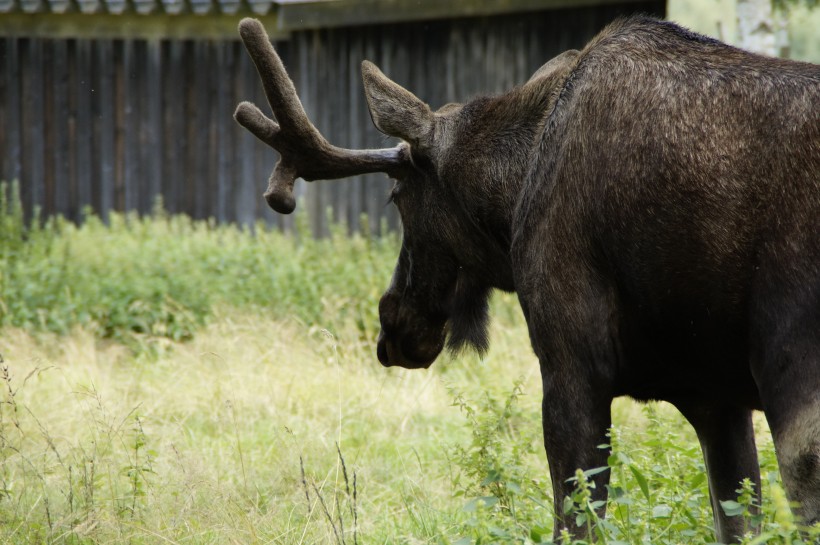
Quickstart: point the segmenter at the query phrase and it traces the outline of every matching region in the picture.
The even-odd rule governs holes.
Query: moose
[[[295,89],[260,22],[244,18],[238,32],[258,69],[275,121],[249,102],[239,103],[234,119],[280,154],[264,198],[280,214],[294,211],[293,181],[327,180],[380,171],[394,180],[390,198],[402,216],[403,238],[393,277],[379,304],[380,328],[376,356],[385,367],[428,368],[444,348],[487,350],[488,299],[493,289],[517,293],[540,366],[543,390],[543,433],[555,500],[555,527],[582,535],[561,508],[575,471],[605,466],[611,402],[617,396],[666,401],[677,407],[695,429],[705,458],[717,539],[729,544],[743,532],[742,521],[725,515],[719,501],[735,499],[740,481],[748,477],[759,495],[760,479],[751,412],[762,409],[771,429],[784,487],[805,524],[820,522],[820,65],[757,56],[660,20],[636,15],[613,22],[581,50],[566,51],[546,63],[525,83],[501,95],[480,97],[434,110],[365,60],[361,69],[370,114],[377,129],[401,142],[392,149],[353,150],[332,146],[308,120]],[[593,500],[606,500],[607,471],[594,474]]]

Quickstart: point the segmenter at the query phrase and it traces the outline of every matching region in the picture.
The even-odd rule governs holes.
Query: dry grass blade
[[[339,545],[345,545],[343,537],[340,533],[328,509],[323,497],[314,482],[312,484],[315,494],[318,498],[324,514],[333,531],[336,542]]]
[[[357,494],[356,487],[356,472],[353,473],[353,491],[352,496],[346,465],[338,443],[336,443],[336,447],[342,470],[345,486],[345,492],[348,498],[348,504],[350,515],[353,520],[353,527],[354,545],[357,545],[357,523],[358,519],[357,514],[356,498]]]

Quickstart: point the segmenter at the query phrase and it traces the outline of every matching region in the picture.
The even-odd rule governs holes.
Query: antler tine
[[[264,196],[269,205],[278,212],[287,214],[294,210],[293,186],[296,178],[301,177],[308,181],[339,178],[371,172],[394,172],[408,161],[409,155],[406,145],[400,145],[394,148],[375,150],[348,150],[331,145],[310,122],[298,97],[294,86],[260,22],[246,17],[239,24],[240,35],[260,75],[267,99],[277,120],[270,119],[253,104],[246,102],[239,103],[234,115],[235,120],[265,143],[279,151],[281,157],[270,178],[268,188]]]
[[[316,138],[324,140],[309,120],[297,95],[296,90],[284,67],[280,58],[274,49],[263,26],[257,19],[245,18],[239,24],[240,35],[260,75],[267,99],[279,123],[289,131],[302,138]]]

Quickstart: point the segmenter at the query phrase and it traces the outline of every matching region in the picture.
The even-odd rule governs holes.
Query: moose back
[[[581,51],[567,51],[543,65],[529,81],[500,96],[482,97],[434,110],[365,61],[361,68],[371,117],[379,130],[402,141],[395,148],[351,151],[329,144],[308,120],[294,88],[260,23],[246,18],[239,32],[259,71],[276,122],[250,103],[241,103],[234,114],[238,122],[281,154],[264,197],[275,210],[286,213],[294,210],[294,179],[327,180],[368,172],[385,172],[395,180],[390,197],[402,217],[403,241],[393,277],[379,304],[381,326],[376,353],[382,364],[427,368],[444,348],[487,350],[487,300],[493,288],[517,292],[542,375],[544,439],[555,497],[556,533],[565,526],[582,535],[561,508],[575,470],[606,466],[608,453],[596,446],[606,442],[613,397],[668,400],[693,424],[704,452],[718,540],[730,543],[743,531],[741,520],[725,516],[718,501],[734,499],[740,480],[750,478],[759,492],[760,480],[751,413],[763,409],[771,428],[785,488],[807,524],[820,521],[820,66],[757,56],[658,20],[631,17],[611,24]],[[606,499],[607,472],[595,474],[594,499]]]

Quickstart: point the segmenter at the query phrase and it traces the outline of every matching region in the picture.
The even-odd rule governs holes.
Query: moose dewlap
[[[546,63],[526,83],[506,93],[434,110],[365,61],[361,69],[371,116],[378,129],[402,142],[384,150],[347,150],[328,143],[307,118],[292,83],[259,22],[245,18],[239,32],[258,69],[276,122],[248,102],[238,105],[236,120],[281,154],[265,197],[274,210],[292,212],[294,179],[332,179],[368,172],[385,172],[395,180],[390,198],[401,214],[404,236],[394,275],[379,304],[381,328],[376,355],[385,366],[428,367],[445,347],[487,349],[487,299],[494,288],[518,293],[542,375],[544,440],[555,494],[556,533],[564,527],[581,534],[561,508],[576,469],[606,466],[608,453],[596,446],[606,442],[612,398],[625,395],[639,400],[660,399],[674,404],[694,426],[704,452],[718,540],[730,543],[743,531],[741,520],[725,516],[718,501],[734,499],[741,479],[750,478],[759,492],[760,480],[751,416],[752,410],[763,410],[772,430],[785,486],[806,523],[820,522],[820,66],[757,56],[655,19],[631,18],[614,22],[580,51],[568,51]],[[594,475],[593,499],[606,499],[607,471]]]

